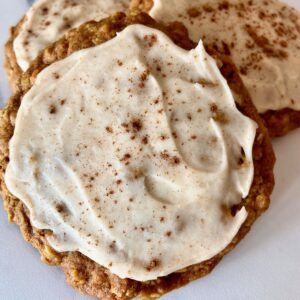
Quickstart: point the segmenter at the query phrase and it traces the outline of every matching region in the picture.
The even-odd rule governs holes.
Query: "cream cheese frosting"
[[[80,25],[90,20],[94,20],[98,21],[118,11],[123,11],[127,9],[129,5],[129,0],[38,0],[29,10],[22,25],[19,33],[15,40],[13,45],[18,64],[23,71],[27,70],[30,64],[44,48],[53,43],[64,35],[67,31]]]
[[[300,110],[300,14],[294,9],[276,0],[253,0],[249,1],[239,0],[232,0],[228,1],[220,0],[154,0],[154,5],[150,12],[151,16],[158,21],[167,22],[180,21],[188,28],[191,38],[197,43],[201,37],[205,44],[212,45],[219,51],[230,53],[233,60],[239,68],[241,76],[259,112],[263,113],[269,110],[280,110],[286,108],[290,108],[294,110]]]
[[[195,50],[187,51],[179,48],[162,32],[140,25],[131,25],[111,40],[99,46],[79,51],[43,70],[38,76],[33,86],[23,98],[17,116],[14,134],[10,142],[10,159],[5,176],[5,182],[10,192],[23,201],[29,210],[32,224],[37,228],[50,230],[54,233],[48,239],[51,246],[58,251],[79,251],[120,277],[144,281],[158,278],[193,264],[209,259],[224,249],[232,240],[247,217],[247,210],[243,207],[233,216],[230,212],[230,208],[240,203],[248,194],[253,181],[253,168],[252,150],[257,128],[256,123],[239,112],[230,89],[215,62],[205,51],[201,41]]]

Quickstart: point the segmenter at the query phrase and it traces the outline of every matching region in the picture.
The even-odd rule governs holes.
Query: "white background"
[[[275,171],[277,185],[273,194],[271,207],[265,215],[257,221],[252,230],[245,240],[241,242],[235,250],[225,257],[221,263],[216,267],[212,274],[187,286],[165,296],[163,300],[221,300],[241,300],[245,299],[258,300],[300,300],[300,294],[300,158],[300,128],[286,137],[274,141],[277,163]],[[86,300],[91,298],[79,295],[65,283],[64,276],[59,268],[47,266],[41,263],[37,251],[23,240],[17,226],[8,224],[5,210],[0,205],[0,300]],[[1,66],[3,62],[3,45],[7,38],[9,26],[15,24],[26,11],[27,3],[23,0],[0,0],[0,26]],[[1,103],[5,102],[10,93],[2,68],[0,68],[0,99]],[[300,10],[300,0],[290,0],[285,2],[292,4]]]

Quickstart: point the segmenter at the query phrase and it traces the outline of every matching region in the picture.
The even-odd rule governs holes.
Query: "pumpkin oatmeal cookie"
[[[19,226],[25,239],[38,249],[44,262],[62,267],[69,284],[82,293],[105,300],[153,299],[210,273],[220,260],[242,240],[256,220],[268,207],[274,184],[273,169],[275,159],[268,133],[256,111],[234,65],[228,57],[216,55],[221,74],[215,62],[205,51],[201,43],[197,47],[189,40],[183,26],[177,25],[175,32],[157,23],[146,14],[132,13],[128,15],[119,13],[99,22],[92,21],[72,30],[61,39],[44,50],[21,77],[18,92],[10,99],[0,115],[0,166],[1,192],[9,220]],[[203,234],[208,238],[202,242],[208,247],[203,248],[196,239]],[[213,180],[214,184],[201,185]],[[212,199],[206,206],[208,195]],[[105,66],[105,72],[97,70]],[[213,209],[215,213],[206,216]],[[179,238],[185,242],[179,245]]]
[[[16,91],[21,74],[27,70],[30,64],[44,48],[55,42],[64,35],[67,31],[80,25],[88,21],[94,20],[98,21],[109,16],[113,13],[120,11],[127,11],[129,4],[129,0],[41,0],[37,0],[22,19],[10,30],[10,37],[6,45],[6,53],[5,68],[12,90]]]
[[[249,1],[235,0],[215,0],[211,1],[203,0],[132,0],[131,8],[147,12],[157,21],[165,23],[181,22],[187,27],[191,38],[196,42],[201,38],[207,46],[214,48],[217,52],[229,55],[235,64],[244,83],[258,111],[264,120],[266,126],[273,137],[285,135],[290,131],[300,126],[300,39],[300,15],[297,10],[277,0],[268,0],[264,1],[256,0]]]

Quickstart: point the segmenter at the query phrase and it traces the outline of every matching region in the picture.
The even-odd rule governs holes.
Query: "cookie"
[[[188,28],[191,38],[196,42],[201,38],[207,46],[211,47],[222,53],[230,55],[237,67],[240,75],[256,107],[263,118],[271,136],[281,136],[300,126],[300,102],[299,98],[300,88],[299,80],[300,76],[299,68],[300,58],[300,13],[293,8],[276,0],[269,0],[262,2],[258,0],[248,1],[225,1],[221,0],[207,1],[187,1],[133,0],[131,4],[133,9],[137,9],[149,12],[152,17],[158,21],[168,23],[181,22]]]
[[[71,31],[62,39],[45,49],[22,76],[19,90],[10,100],[1,114],[0,122],[1,162],[1,191],[10,221],[19,225],[25,239],[40,251],[43,261],[63,268],[68,282],[80,292],[103,299],[130,299],[135,297],[153,299],[209,273],[215,266],[247,233],[256,219],[267,209],[274,182],[273,174],[274,156],[268,133],[251,102],[249,95],[229,58],[224,56],[219,57],[220,70],[231,88],[217,70],[215,62],[208,56],[200,42],[196,50],[188,52],[182,49],[193,49],[194,45],[188,40],[183,28],[178,25],[176,32],[163,27],[144,14],[124,14],[120,13],[100,22],[89,22]],[[200,251],[183,252],[178,262],[173,259],[175,245],[194,231],[202,230],[210,220],[204,213],[203,219],[195,208],[199,204],[193,197],[200,191],[197,183],[199,178],[205,182],[211,178],[216,186],[223,186],[224,182],[215,176],[221,174],[228,180],[224,190],[202,189],[212,195],[211,205],[203,207],[205,213],[213,204],[220,208],[211,217],[219,229],[204,242],[213,240],[212,248],[204,249],[192,239],[189,246],[199,247]],[[65,129],[69,121],[69,131],[62,130],[61,142],[66,141],[64,155],[60,157],[59,151],[49,160],[47,149],[43,148],[43,137],[49,136],[48,150],[57,144],[51,142],[58,125]],[[77,190],[69,186],[77,175],[70,181],[56,176],[79,171],[76,166],[68,167],[67,162],[80,165],[79,179],[85,192],[79,197],[76,193],[65,203],[61,197]],[[42,183],[36,192],[25,195],[20,187],[24,184],[14,176],[24,176],[27,169],[30,181]],[[42,97],[40,114],[26,114],[27,97]],[[101,80],[97,80],[84,69],[97,70],[94,58],[100,64],[113,63],[105,72],[98,72]],[[98,242],[90,231],[99,226],[99,222],[111,233]],[[100,170],[87,173],[80,168],[97,160]],[[142,210],[139,227],[130,221],[138,216],[136,210],[146,204],[150,208]],[[52,186],[46,196],[47,200],[41,207],[37,193]],[[91,93],[87,99],[93,99],[92,109],[78,96],[87,92]],[[194,63],[194,71],[184,68],[187,60],[202,62],[203,68]],[[114,161],[93,157],[98,146],[105,158],[114,155]],[[45,123],[39,134],[35,127],[26,125],[40,120]],[[22,152],[24,156],[28,168],[23,169],[16,158]],[[178,205],[182,199],[168,196],[188,194],[191,200]],[[93,147],[89,147],[80,135],[93,136]],[[201,262],[183,266],[189,258],[196,259],[201,252]],[[202,135],[191,131],[198,122],[202,125]],[[141,198],[135,193],[143,186],[148,192]],[[18,152],[26,144],[25,136],[30,136],[31,146]],[[52,126],[47,136],[42,132],[50,121]],[[95,127],[105,138],[94,139]],[[175,47],[163,32],[167,33],[181,48]],[[94,216],[98,220],[91,228],[87,224]],[[77,216],[76,209],[80,216],[80,222],[72,223],[72,218]],[[97,195],[93,195],[94,188],[106,188]],[[130,251],[123,247],[133,237]],[[204,153],[199,157],[195,155],[197,146]],[[100,118],[92,118],[98,109],[102,112]],[[165,249],[158,245],[162,239],[169,248]],[[63,97],[68,89],[75,97]],[[217,93],[225,102],[209,96]],[[150,248],[152,239],[156,240],[158,247]],[[37,95],[35,88],[47,84]],[[78,138],[78,146],[67,148]],[[152,254],[161,248],[162,257]],[[203,72],[203,78],[193,76],[198,72]],[[219,230],[225,234],[215,240]],[[220,163],[208,156],[210,151]],[[119,236],[117,240],[109,240],[111,235]],[[201,101],[196,101],[198,93],[202,93]],[[15,174],[13,164],[21,170]],[[104,56],[97,60],[98,50]],[[161,55],[167,55],[164,60],[157,59]],[[67,80],[74,82],[71,90]],[[196,220],[203,225],[194,227]],[[208,146],[203,148],[202,137]],[[51,81],[55,82],[55,89],[51,88]],[[236,109],[231,92],[235,95]],[[116,215],[125,222],[119,223]],[[76,65],[75,73],[69,72]],[[88,123],[81,127],[83,119]],[[131,102],[120,102],[123,98]],[[214,192],[220,196],[215,200]],[[195,93],[193,98],[186,96]],[[179,267],[170,273],[171,268]],[[25,117],[23,125],[21,115]],[[45,168],[39,169],[46,162]],[[95,261],[103,261],[103,265]]]
[[[19,21],[17,25],[11,28],[10,37],[6,45],[6,56],[5,67],[12,89],[16,91],[19,79],[22,73],[27,70],[30,64],[38,55],[42,50],[63,36],[69,30],[91,20],[100,20],[118,11],[127,11],[129,4],[129,0],[74,0],[70,1],[64,0],[37,0],[34,4],[23,18]]]

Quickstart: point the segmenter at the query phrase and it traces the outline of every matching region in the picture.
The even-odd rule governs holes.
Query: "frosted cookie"
[[[224,57],[220,62],[220,71],[215,60],[207,54],[201,42],[193,49],[186,35],[179,37],[179,30],[174,39],[180,41],[181,48],[171,40],[173,32],[155,23],[148,15],[130,15],[118,14],[103,21],[86,23],[43,51],[22,77],[19,92],[10,99],[0,118],[0,134],[1,190],[10,220],[20,226],[25,238],[39,250],[44,261],[62,267],[70,284],[83,293],[103,299],[125,300],[134,298],[153,299],[209,273],[225,254],[243,238],[254,222],[269,206],[269,198],[274,184],[273,173],[274,157],[269,137],[232,63]]]
[[[201,37],[205,44],[214,48],[219,52],[230,55],[237,67],[245,85],[249,92],[256,107],[263,118],[272,136],[278,136],[283,135],[300,125],[300,14],[293,8],[276,0],[253,0],[249,1],[235,0],[226,1],[220,0],[132,0],[132,7],[149,12],[152,17],[158,21],[168,23],[181,22],[188,28],[190,36],[197,43]]]
[[[123,11],[128,10],[129,0],[37,0],[24,17],[19,22],[15,27],[11,28],[11,35],[9,40],[6,45],[6,61],[5,66],[11,87],[15,92],[21,74],[28,69],[29,65],[38,55],[43,49],[56,41],[64,35],[67,31],[80,25],[88,21],[94,20],[98,21],[118,11]]]

